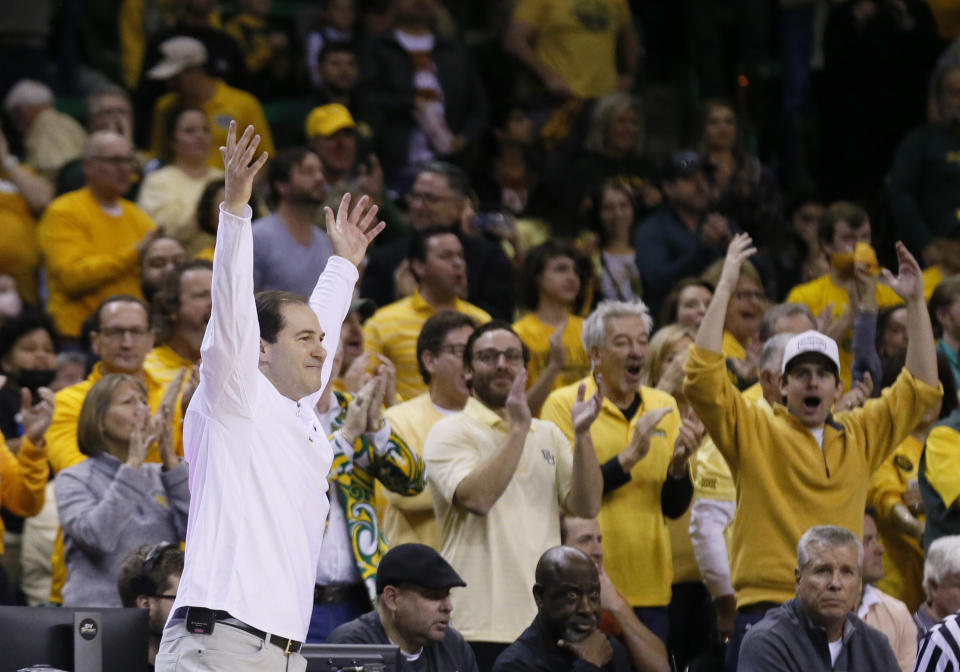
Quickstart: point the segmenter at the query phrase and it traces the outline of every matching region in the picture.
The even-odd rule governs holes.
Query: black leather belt
[[[314,594],[314,604],[317,605],[340,603],[351,599],[355,599],[369,602],[370,598],[364,583],[360,582],[352,584],[332,585],[315,585]]]
[[[215,621],[251,634],[276,646],[283,650],[284,654],[297,653],[303,644],[298,641],[281,637],[276,635],[271,635],[233,617],[226,611],[194,607],[180,607],[173,612],[171,619],[181,619],[188,623],[195,620],[204,621]]]

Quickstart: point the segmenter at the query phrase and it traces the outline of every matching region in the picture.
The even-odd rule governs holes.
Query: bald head
[[[83,167],[87,185],[98,199],[105,202],[114,201],[124,195],[129,189],[135,163],[131,144],[124,136],[112,131],[96,131],[89,136],[85,142],[83,154]]]
[[[536,568],[536,582],[533,591],[543,625],[554,638],[574,642],[583,640],[596,630],[601,611],[599,573],[594,563],[583,551],[567,546],[559,546],[547,550],[541,557]]]

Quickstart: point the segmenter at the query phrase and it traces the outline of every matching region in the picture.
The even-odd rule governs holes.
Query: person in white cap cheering
[[[781,371],[783,405],[777,404],[772,415],[743,399],[728,379],[721,350],[724,317],[744,261],[756,251],[748,234],[739,234],[731,242],[717,287],[685,366],[684,393],[732,470],[737,489],[737,513],[733,525],[732,575],[738,610],[727,658],[727,669],[735,667],[739,641],[748,626],[759,621],[767,610],[794,597],[795,546],[805,530],[815,525],[834,524],[861,535],[869,476],[916,425],[926,410],[943,394],[939,387],[932,329],[924,301],[922,274],[917,262],[901,243],[897,243],[899,271],[897,276],[884,269],[885,282],[903,298],[908,311],[909,341],[905,367],[896,382],[862,407],[833,415],[833,406],[842,393],[837,343],[814,330],[796,335],[786,344]]]

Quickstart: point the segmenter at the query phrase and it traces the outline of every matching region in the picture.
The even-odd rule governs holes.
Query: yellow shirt
[[[86,459],[77,446],[77,424],[82,405],[90,388],[104,376],[102,363],[98,363],[84,381],[63,389],[56,393],[53,420],[45,435],[47,446],[47,455],[55,474],[64,469],[79,463]],[[153,412],[159,407],[165,388],[157,382],[149,370],[145,370],[146,386],[148,394],[148,404]],[[152,445],[145,461],[152,462],[160,462],[159,451]]]
[[[260,104],[256,98],[248,92],[228,86],[221,80],[217,80],[213,96],[201,106],[208,117],[212,138],[207,164],[209,167],[222,169],[223,161],[218,148],[225,145],[228,127],[231,120],[236,120],[239,134],[249,125],[253,125],[261,140],[257,150],[257,156],[264,150],[272,157],[276,154],[269,126]],[[175,93],[168,93],[157,100],[154,110],[150,150],[158,157],[162,152],[164,144],[164,128],[166,115],[179,104],[179,96]]]
[[[38,238],[45,260],[49,290],[48,311],[60,333],[71,338],[79,337],[82,324],[105,298],[117,294],[129,294],[142,298],[139,277],[139,259],[135,246],[154,226],[146,214],[129,201],[119,199],[120,213],[115,216],[104,212],[86,187],[60,196],[49,205],[39,225]]]
[[[926,439],[926,477],[932,487],[940,497],[948,510],[960,495],[960,434],[953,427],[946,425],[939,425],[932,428]]]
[[[45,450],[34,446],[27,436],[22,437],[20,447],[16,455],[11,452],[6,443],[4,436],[0,433],[0,505],[15,515],[29,517],[38,514],[43,507],[45,496],[45,488],[49,473]],[[4,554],[3,540],[4,524],[0,518],[0,557]]]
[[[684,394],[729,465],[737,487],[737,514],[733,521],[732,580],[739,607],[766,601],[782,603],[795,596],[796,543],[810,526],[828,524],[843,526],[860,537],[870,475],[906,436],[943,391],[913,378],[905,369],[894,384],[884,390],[880,399],[870,399],[863,407],[828,418],[821,447],[808,428],[778,403],[770,415],[757,404],[746,401],[725,376],[723,354],[692,346],[685,367]]]
[[[828,273],[808,282],[794,287],[787,296],[787,302],[802,303],[810,309],[814,316],[818,316],[829,304],[833,305],[832,314],[835,319],[849,309],[849,293],[846,289],[835,284]],[[853,333],[852,327],[846,331],[838,341],[841,377],[845,390],[851,387],[851,368],[853,361],[852,345]],[[902,303],[902,299],[886,285],[878,284],[875,294],[878,306],[881,310]]]
[[[528,376],[528,388],[536,381],[549,362],[550,356],[549,340],[556,328],[542,322],[534,313],[530,313],[512,325],[530,352],[530,361],[527,368]],[[556,378],[551,389],[558,389],[579,380],[588,374],[591,369],[589,357],[581,342],[581,333],[583,318],[575,315],[570,315],[564,328],[562,341],[565,356],[563,369]]]
[[[212,263],[213,259],[214,250],[214,246],[210,245],[199,250],[195,255],[195,259],[206,260]]]
[[[660,498],[680,424],[680,418],[674,398],[668,394],[645,386],[640,388],[641,406],[630,422],[610,400],[605,398],[599,416],[591,428],[591,437],[601,466],[629,445],[639,418],[651,409],[667,407],[674,409],[661,420],[652,437],[649,453],[632,468],[629,482],[605,495],[598,519],[604,539],[604,569],[631,606],[664,606],[670,603],[673,572],[670,537],[661,508]],[[586,383],[586,399],[596,391],[596,385],[591,375],[583,380],[550,393],[544,405],[541,418],[557,424],[572,444],[573,434],[571,412],[580,382]]]
[[[428,485],[420,494],[405,497],[384,488],[377,482],[378,498],[384,500],[380,526],[392,547],[402,543],[422,543],[439,550],[440,538],[433,507],[433,499]],[[427,434],[438,421],[456,412],[443,413],[432,402],[429,393],[425,393],[405,402],[392,406],[385,411],[384,416],[395,433],[401,437],[413,451],[422,456]]]
[[[18,186],[0,169],[0,274],[9,274],[15,279],[18,292],[25,301],[31,303],[37,303],[37,270],[40,260],[40,253],[37,238],[37,223],[27,203],[22,196]]]
[[[903,502],[903,495],[911,484],[916,489],[923,443],[910,434],[899,444],[894,452],[872,475],[868,502],[877,512],[876,522],[880,540],[885,549],[883,557],[884,577],[876,583],[877,588],[905,602],[912,613],[925,601],[925,593],[922,587],[923,571],[923,549],[920,541],[902,531],[893,521],[892,511],[895,504]],[[925,515],[921,514],[917,517],[922,523],[925,519]]]
[[[144,362],[144,369],[149,372],[156,384],[165,388],[173,381],[183,368],[187,368],[189,372],[196,363],[183,357],[167,345],[160,345],[151,350]]]
[[[470,398],[463,412],[440,420],[429,433],[424,450],[428,480],[440,529],[441,553],[468,585],[450,593],[454,609],[453,624],[467,640],[512,643],[530,624],[538,612],[531,591],[535,581],[535,566],[543,552],[560,543],[559,517],[562,505],[572,488],[572,452],[568,442],[555,425],[537,419],[533,420],[513,477],[500,497],[485,516],[476,515],[453,503],[454,494],[461,481],[483,462],[491,457],[507,435],[507,426],[498,415],[474,398]]]
[[[166,233],[177,239],[182,243],[188,254],[194,254],[209,243],[209,235],[200,231],[197,225],[196,212],[198,203],[207,183],[211,180],[223,176],[223,170],[216,168],[208,167],[206,175],[201,178],[191,177],[175,165],[169,165],[153,172],[146,176],[140,189],[137,204],[154,222],[157,226],[163,227]]]
[[[428,390],[420,375],[416,357],[416,342],[423,324],[436,312],[416,290],[412,295],[380,308],[364,325],[364,339],[366,351],[371,354],[372,365],[377,363],[376,355],[380,354],[390,359],[396,367],[396,390],[401,399],[408,400]],[[478,325],[490,321],[490,315],[481,309],[463,300],[455,299],[453,310],[466,314],[475,320]]]
[[[630,10],[625,0],[593,0],[587,3],[580,0],[520,0],[515,9],[513,19],[533,27],[537,34],[534,50],[539,59],[566,82],[577,95],[583,98],[591,98],[614,92],[618,87],[617,60],[618,33],[630,22]]]

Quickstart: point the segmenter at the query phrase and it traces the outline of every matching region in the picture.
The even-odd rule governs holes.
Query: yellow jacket
[[[120,199],[120,216],[112,216],[105,213],[86,187],[60,196],[49,205],[39,225],[38,235],[45,262],[49,287],[48,310],[61,334],[73,338],[79,337],[83,321],[91,315],[102,300],[115,294],[129,294],[142,298],[139,280],[139,259],[135,246],[154,226],[149,217],[131,202]]]
[[[25,301],[31,303],[37,302],[37,271],[40,255],[37,240],[37,223],[27,203],[22,196],[16,184],[8,180],[0,167],[0,274],[10,274],[16,281],[18,292]]]
[[[632,468],[629,482],[605,495],[598,519],[604,539],[604,567],[609,577],[631,606],[666,606],[670,602],[673,571],[670,537],[661,508],[661,490],[667,474],[680,424],[680,418],[675,399],[669,394],[645,386],[640,388],[641,406],[630,423],[610,400],[605,398],[599,416],[591,428],[591,437],[601,466],[628,446],[638,420],[644,413],[656,408],[668,407],[674,409],[661,420],[652,437],[649,453]],[[596,383],[590,375],[580,381],[552,392],[544,404],[541,417],[558,425],[572,444],[573,434],[571,412],[580,383],[586,383],[586,399],[595,393]]]
[[[904,532],[894,524],[892,512],[895,504],[903,502],[903,496],[911,482],[916,485],[924,444],[911,435],[899,444],[894,452],[872,475],[868,502],[877,512],[876,522],[881,542],[885,549],[883,564],[885,576],[875,584],[882,591],[906,603],[912,614],[925,600],[925,593],[922,587],[924,551],[920,541]],[[918,518],[922,523],[925,517],[922,513]]]
[[[19,451],[15,456],[7,446],[4,436],[0,433],[0,506],[18,516],[27,517],[37,515],[43,507],[45,498],[45,488],[49,473],[45,451],[34,446],[26,436],[22,437]],[[0,519],[0,557],[3,553],[3,539],[4,525]]]
[[[725,374],[723,354],[692,346],[685,367],[684,394],[727,461],[737,485],[737,514],[733,523],[733,546],[732,579],[739,607],[765,601],[784,602],[793,598],[797,540],[813,525],[832,524],[842,526],[861,536],[869,476],[907,435],[943,391],[917,380],[905,369],[895,383],[861,408],[829,417],[824,429],[822,449],[808,428],[778,403],[771,416],[758,405],[744,400]]]

